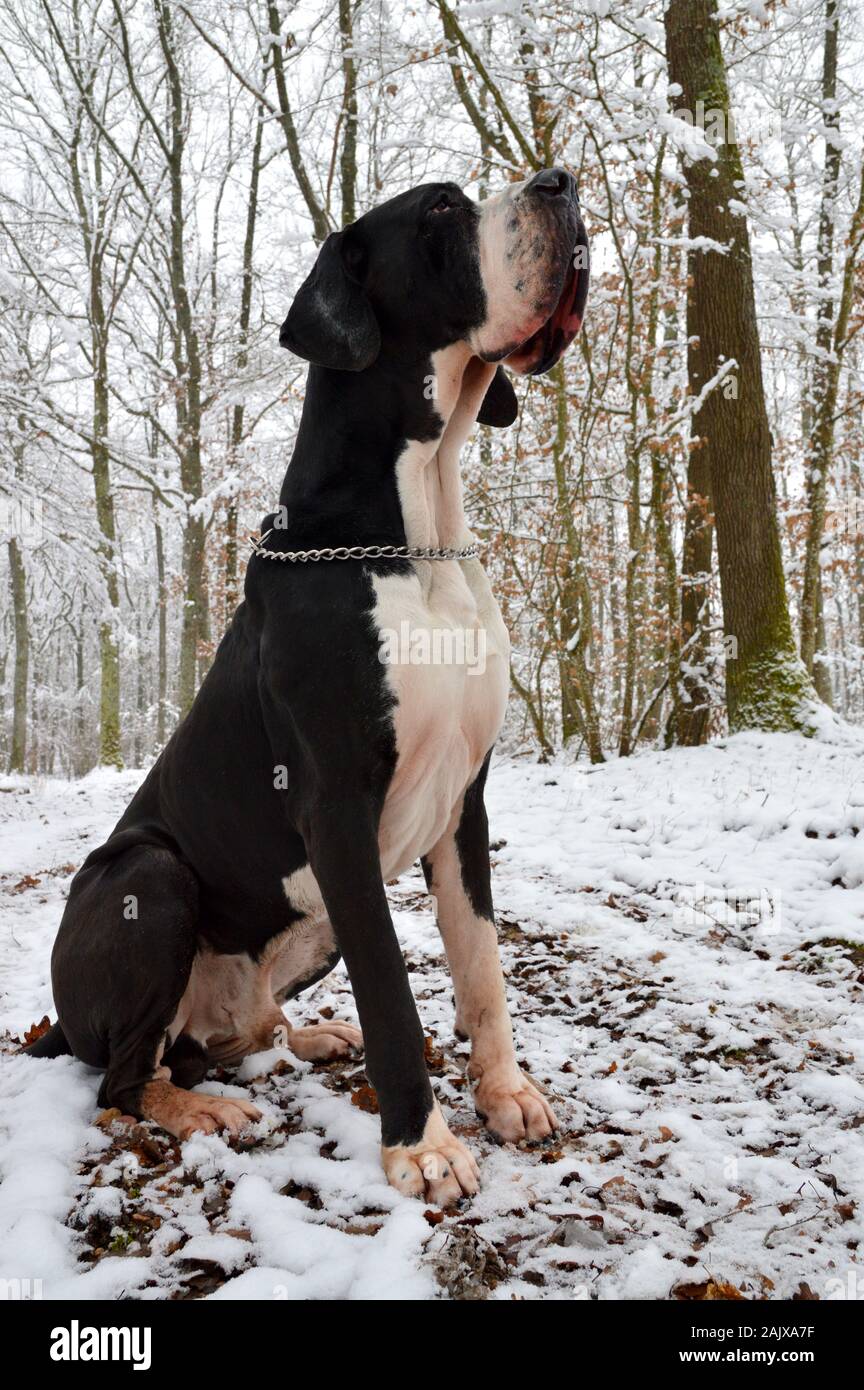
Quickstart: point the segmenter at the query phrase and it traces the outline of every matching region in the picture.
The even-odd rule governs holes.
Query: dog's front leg
[[[483,797],[488,760],[454,815],[446,833],[422,862],[430,891],[436,899],[437,919],[450,965],[456,1004],[456,1030],[472,1042],[469,1075],[475,1082],[475,1103],[488,1128],[502,1140],[543,1139],[555,1129],[555,1116],[545,1097],[517,1065],[500,961],[492,902],[487,821]]]
[[[351,980],[365,1043],[367,1073],[377,1093],[382,1127],[382,1159],[389,1182],[405,1195],[424,1196],[443,1207],[478,1189],[478,1168],[468,1149],[452,1135],[433,1095],[425,1060],[424,1039],[405,966],[388,907],[380,867],[377,837],[372,811],[363,809],[362,792],[352,799],[342,785],[330,796],[321,796],[304,829],[308,855]]]

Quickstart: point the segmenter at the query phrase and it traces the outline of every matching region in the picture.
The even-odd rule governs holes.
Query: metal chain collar
[[[263,544],[273,532],[272,527],[257,542],[253,539],[251,543],[254,555],[265,559],[295,563],[357,559],[376,559],[463,560],[479,557],[479,548],[476,544],[459,548],[414,547],[389,545],[347,546],[299,551],[276,551],[265,549]]]

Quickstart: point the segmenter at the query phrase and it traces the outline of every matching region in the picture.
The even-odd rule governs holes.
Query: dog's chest
[[[446,830],[465,790],[474,780],[503,723],[509,680],[509,638],[480,562],[425,562],[410,576],[375,579],[376,605],[374,612],[387,684],[396,701],[393,713],[398,760],[382,814],[379,836],[383,874],[388,879],[402,872],[437,843]]]

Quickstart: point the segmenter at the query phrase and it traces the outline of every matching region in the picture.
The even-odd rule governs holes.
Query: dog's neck
[[[475,421],[495,368],[478,360],[464,344],[456,345],[413,362],[386,356],[358,375],[311,366],[298,437],[279,497],[287,520],[287,539],[298,546],[358,544],[463,545],[471,538],[464,518],[459,460],[461,449]]]

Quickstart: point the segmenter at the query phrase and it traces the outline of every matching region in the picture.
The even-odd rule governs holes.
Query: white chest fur
[[[509,680],[509,639],[483,568],[477,560],[464,562],[422,562],[411,577],[384,577],[375,581],[377,602],[374,615],[379,631],[387,682],[395,698],[394,720],[398,761],[383,810],[379,834],[382,868],[386,879],[405,871],[418,857],[431,849],[445,832],[455,807],[476,776],[503,723]]]

